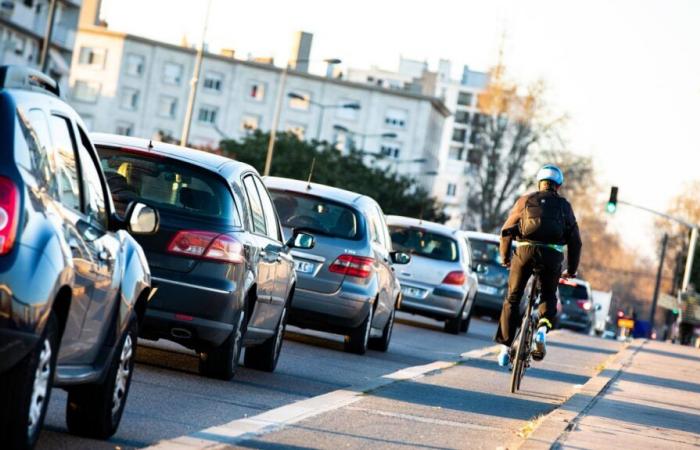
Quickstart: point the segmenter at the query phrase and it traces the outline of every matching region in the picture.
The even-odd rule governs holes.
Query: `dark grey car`
[[[408,263],[408,255],[394,253],[383,213],[378,204],[370,198],[356,193],[323,185],[282,178],[266,177],[265,182],[273,198],[286,234],[301,230],[311,234],[317,239],[313,250],[296,250],[292,252],[294,258],[298,281],[291,308],[290,323],[303,327],[345,335],[346,350],[363,355],[368,347],[382,351],[388,350],[392,332],[396,307],[401,295],[400,286],[392,265],[398,262]]]

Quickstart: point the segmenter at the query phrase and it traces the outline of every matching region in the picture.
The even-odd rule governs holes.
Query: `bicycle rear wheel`
[[[530,319],[529,314],[526,314],[524,318],[521,326],[515,338],[517,345],[515,356],[513,359],[513,368],[511,374],[511,381],[510,392],[514,393],[519,390],[524,370],[525,361],[527,356],[529,330],[530,328]]]

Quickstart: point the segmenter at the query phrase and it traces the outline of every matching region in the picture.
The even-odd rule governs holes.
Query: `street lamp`
[[[267,151],[263,176],[269,176],[273,156],[277,130],[279,123],[287,76],[289,71],[289,63],[287,63],[283,69],[280,76],[280,81],[278,89],[270,134]],[[341,64],[342,60],[336,58],[331,58],[322,60],[329,65]],[[306,62],[310,62],[313,60],[305,59],[289,61],[297,63]]]
[[[364,150],[365,138],[370,137],[379,137],[387,139],[394,139],[398,137],[397,133],[393,132],[375,133],[361,133],[354,131],[350,130],[346,127],[341,125],[336,124],[333,128],[338,131],[353,135],[354,136],[358,136],[362,138],[361,145],[362,150]]]
[[[323,104],[312,100],[306,96],[293,92],[288,93],[289,98],[307,102],[311,105],[318,107],[320,111],[316,135],[316,140],[320,142],[320,137],[322,129],[322,125],[325,112],[325,110],[330,108],[359,110],[361,107],[358,102],[354,102],[338,104]]]

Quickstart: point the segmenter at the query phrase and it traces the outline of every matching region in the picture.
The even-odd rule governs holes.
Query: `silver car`
[[[292,250],[298,280],[291,304],[289,323],[302,327],[345,335],[345,350],[362,355],[368,348],[384,351],[388,349],[393,328],[396,303],[400,302],[401,290],[392,265],[399,263],[407,263],[411,258],[404,253],[393,253],[389,232],[381,209],[372,198],[352,192],[323,185],[282,178],[266,177],[265,182],[274,202],[286,235],[302,231],[316,237],[313,250]]]
[[[445,321],[445,331],[454,334],[468,331],[471,319],[474,301],[477,290],[476,268],[472,267],[468,241],[464,233],[441,224],[401,216],[388,216],[387,220],[390,230],[393,247],[398,251],[410,253],[412,257],[410,262],[398,271],[403,294],[400,310]]]

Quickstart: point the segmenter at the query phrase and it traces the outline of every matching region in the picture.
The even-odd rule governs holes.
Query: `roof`
[[[458,230],[454,228],[441,224],[433,222],[402,216],[390,215],[386,217],[388,225],[400,225],[414,227],[418,227],[427,231],[450,235],[454,235],[457,234]]]
[[[147,139],[103,133],[91,133],[90,136],[94,144],[99,145],[150,151],[156,154],[195,164],[196,165],[217,172],[221,172],[225,165],[241,170],[248,169],[254,171],[256,170],[247,164],[219,155],[203,151]]]
[[[293,70],[288,70],[289,75],[352,88],[380,92],[389,95],[395,95],[418,100],[428,101],[442,116],[446,117],[452,114],[443,101],[439,98],[407,91],[393,90],[367,84],[335,78],[331,78]],[[195,49],[150,39],[143,37],[96,26],[81,26],[78,31],[127,39],[149,45],[158,46],[185,53],[196,55]],[[258,69],[281,73],[283,69],[272,64],[267,64],[238,59],[213,53],[205,52],[204,57],[210,59],[257,68]]]
[[[478,231],[467,231],[465,232],[469,239],[473,239],[486,241],[491,242],[500,242],[500,236],[496,234],[480,232]]]
[[[354,192],[326,185],[314,183],[309,183],[305,181],[288,178],[266,176],[263,183],[270,189],[285,190],[331,199],[338,202],[348,204],[356,204],[361,198],[370,198],[361,194]]]

